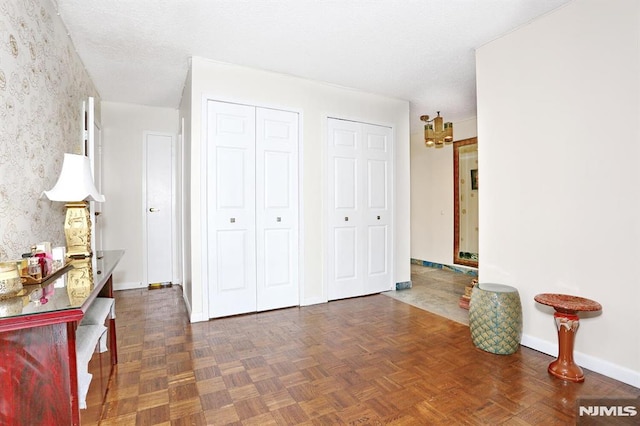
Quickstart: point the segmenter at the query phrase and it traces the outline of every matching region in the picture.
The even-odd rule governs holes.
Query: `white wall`
[[[302,196],[303,230],[304,245],[301,251],[304,275],[301,284],[301,304],[321,303],[327,300],[323,279],[324,257],[327,253],[324,245],[323,214],[324,167],[323,159],[326,136],[326,116],[334,116],[378,124],[394,126],[395,184],[395,282],[410,281],[409,232],[409,106],[407,101],[397,100],[321,83],[234,65],[219,63],[199,58],[192,58],[191,183],[191,251],[191,271],[193,283],[191,298],[191,320],[204,320],[208,318],[206,305],[207,291],[201,272],[202,225],[200,220],[201,204],[201,131],[202,99],[205,94],[214,99],[227,100],[300,111],[303,125],[302,144],[303,157],[301,166],[303,175]]]
[[[447,265],[453,265],[454,210],[453,187],[453,145],[448,145],[442,148],[426,148],[424,142],[424,132],[411,134],[411,258]],[[458,122],[454,122],[454,137],[456,141],[466,139],[477,136],[476,118]],[[483,143],[479,140],[479,146]]]
[[[117,289],[143,287],[143,196],[142,192],[143,176],[143,131],[154,131],[178,134],[178,113],[177,109],[158,108],[129,104],[109,102],[102,102],[103,154],[103,191],[106,197],[101,218],[103,229],[103,249],[125,249],[125,254],[114,273],[114,287]]]
[[[604,306],[601,315],[583,317],[575,342],[576,361],[583,366],[640,387],[639,281],[636,266],[640,257],[639,236],[640,200],[638,187],[637,164],[640,154],[639,106],[640,90],[640,53],[638,46],[640,31],[640,3],[635,0],[576,0],[555,12],[480,48],[477,53],[479,168],[482,172],[482,189],[480,199],[480,281],[501,283],[518,287],[523,304],[525,345],[549,353],[557,352],[557,336],[551,309],[534,303],[534,295],[545,292],[572,294],[596,300]]]

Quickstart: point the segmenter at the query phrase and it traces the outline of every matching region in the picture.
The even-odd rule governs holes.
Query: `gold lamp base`
[[[91,247],[91,227],[90,214],[87,201],[72,202],[66,203],[65,234],[67,247],[66,256],[70,260],[73,267],[67,274],[67,288],[69,299],[72,304],[77,304],[87,299],[93,288],[92,254]]]

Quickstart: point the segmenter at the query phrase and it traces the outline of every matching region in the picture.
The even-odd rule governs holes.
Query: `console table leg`
[[[117,351],[117,345],[116,328],[116,324],[115,319],[109,319],[109,334],[111,353],[111,366],[118,364]]]

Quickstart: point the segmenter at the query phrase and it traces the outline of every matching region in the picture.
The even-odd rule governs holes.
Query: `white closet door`
[[[366,165],[366,175],[364,193],[364,217],[366,253],[366,259],[364,283],[364,293],[368,294],[389,290],[392,284],[391,267],[392,240],[391,235],[391,209],[390,190],[393,186],[391,182],[391,148],[392,132],[391,128],[366,124],[363,124],[363,152]]]
[[[351,297],[363,294],[363,280],[361,266],[363,257],[362,248],[362,216],[361,209],[362,203],[361,174],[361,124],[356,122],[334,119],[328,119],[328,217],[328,250],[327,255],[329,280],[328,291],[328,299],[332,300]]]
[[[209,299],[209,313],[211,318],[256,311],[256,269],[255,194],[255,107],[210,101],[208,105],[207,165],[208,243]]]
[[[370,294],[392,289],[392,276],[391,269],[393,240],[392,235],[392,128],[338,119],[328,119],[328,174],[328,214],[327,255],[328,299],[332,300]]]
[[[270,109],[256,108],[256,192],[257,266],[257,311],[293,306],[299,304],[298,271],[298,113]]]
[[[171,283],[173,276],[173,231],[175,220],[173,212],[173,204],[175,197],[174,184],[174,160],[173,156],[174,146],[174,135],[154,132],[144,132],[144,139],[145,163],[144,172],[146,201],[144,205],[146,222],[145,237],[146,266],[145,285],[156,283]]]

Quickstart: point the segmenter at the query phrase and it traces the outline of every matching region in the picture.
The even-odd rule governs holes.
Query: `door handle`
[[[153,208],[149,208],[149,212],[157,212],[161,210],[159,209]]]

